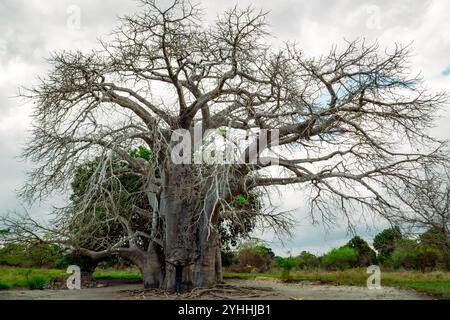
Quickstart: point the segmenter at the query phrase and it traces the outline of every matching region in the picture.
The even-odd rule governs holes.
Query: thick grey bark
[[[177,281],[181,281],[180,290],[189,290],[196,287],[213,287],[221,277],[216,274],[222,268],[217,266],[217,252],[220,247],[218,233],[216,229],[217,222],[215,200],[211,195],[216,193],[207,181],[203,181],[199,184],[194,183],[194,179],[189,165],[172,165],[165,173],[164,182],[165,186],[161,194],[160,212],[164,221],[165,229],[164,247],[166,272],[165,279],[165,288],[169,290],[176,290]],[[177,276],[177,267],[181,277]]]
[[[146,252],[138,248],[120,250],[120,253],[123,257],[132,261],[140,268],[146,288],[161,288],[171,291],[184,291],[199,287],[211,287],[222,281],[220,253],[220,241],[217,229],[217,209],[215,205],[215,189],[206,181],[194,185],[190,167],[186,165],[173,165],[164,172],[164,185],[160,197],[159,210],[161,221],[160,229],[164,236],[162,246],[152,242]]]
[[[126,249],[120,250],[120,255],[125,258],[133,262],[137,265],[140,270],[143,277],[144,288],[158,288],[162,287],[164,280],[164,266],[162,253],[160,249],[155,245],[150,244],[150,246],[146,252],[136,248],[132,249]]]

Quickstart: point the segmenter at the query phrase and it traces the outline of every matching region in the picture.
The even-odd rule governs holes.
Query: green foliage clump
[[[42,290],[47,282],[47,278],[42,276],[34,276],[27,279],[27,286],[32,290]]]
[[[397,247],[394,251],[391,258],[391,263],[394,268],[401,268],[413,270],[430,271],[436,268],[440,260],[442,260],[443,254],[438,248],[429,245],[418,243],[417,241],[409,239],[404,239],[399,242]]]
[[[407,239],[403,239],[398,242],[391,256],[389,261],[395,269],[401,268],[408,269],[416,269],[417,253],[416,249],[418,245],[415,240]]]
[[[386,229],[381,232],[375,236],[373,244],[374,248],[378,251],[378,260],[382,263],[390,258],[396,247],[398,242],[402,239],[402,234],[399,227],[397,226],[392,228]]]
[[[18,267],[24,267],[26,268],[35,267],[39,268],[52,267],[54,263],[60,259],[62,255],[62,250],[59,246],[39,243],[28,244],[20,243],[9,243],[0,248],[0,265]]]
[[[450,235],[446,234],[441,230],[437,230],[432,228],[420,235],[420,244],[429,247],[434,248],[438,253],[439,259],[438,264],[441,269],[446,269],[450,271]]]
[[[11,288],[11,285],[8,283],[1,281],[0,282],[0,290],[6,290]]]
[[[242,195],[238,195],[235,200],[237,201],[235,202],[239,205],[245,205],[247,203],[247,199]]]
[[[358,252],[354,249],[350,248],[346,246],[341,246],[343,247],[333,249],[322,257],[322,261],[323,265],[326,269],[335,270],[337,269],[342,270],[347,269],[353,267],[357,263],[358,259]]]
[[[376,236],[374,240],[374,247],[379,251],[378,259],[385,266],[396,269],[419,270],[423,272],[438,269],[446,269],[450,270],[450,253],[444,233],[439,230],[430,229],[421,234],[418,239],[413,239],[403,238],[399,228],[395,227],[396,228],[386,229]]]
[[[358,236],[354,236],[346,245],[346,246],[353,249],[357,251],[358,257],[357,266],[361,267],[368,266],[375,264],[377,259],[376,258],[376,252],[370,248],[370,247],[367,242],[360,237]]]
[[[118,255],[113,255],[111,256],[106,258],[98,262],[97,268],[104,269],[110,269],[122,270],[130,268],[134,266],[135,266],[132,262],[126,259],[125,259]]]
[[[122,226],[119,221],[109,218],[109,214],[114,210],[122,212],[132,225],[143,226],[143,231],[150,232],[151,224],[146,219],[134,214],[133,207],[138,207],[145,210],[151,210],[147,197],[143,189],[143,181],[140,176],[126,170],[127,163],[113,157],[105,169],[109,171],[118,170],[125,171],[115,179],[108,179],[103,182],[102,189],[108,191],[108,195],[114,199],[115,206],[111,206],[111,199],[103,201],[106,193],[95,193],[87,206],[83,200],[87,192],[98,175],[101,158],[96,158],[77,167],[71,183],[72,191],[71,198],[73,214],[71,212],[72,219],[68,221],[68,228],[76,241],[78,246],[95,251],[105,250],[111,244],[126,236]],[[133,157],[142,159],[146,161],[153,161],[153,152],[145,147],[139,147],[128,152]]]
[[[224,267],[228,267],[232,265],[237,262],[237,260],[236,253],[232,250],[221,250],[221,256],[222,266]]]
[[[95,270],[99,262],[92,259],[88,257],[74,253],[70,253],[65,255],[60,259],[56,262],[54,263],[54,267],[64,269],[71,265],[75,265],[80,267],[81,272],[93,273]]]
[[[257,273],[266,272],[270,270],[273,264],[274,254],[271,249],[260,244],[252,242],[242,244],[237,253],[236,261],[237,262],[230,266],[230,271],[234,272],[253,273]]]
[[[277,260],[277,264],[281,269],[282,271],[281,278],[286,281],[291,280],[290,273],[294,267],[298,266],[298,262],[296,258],[295,258],[291,256],[285,258],[281,257],[280,256]]]
[[[2,267],[0,270],[0,281],[3,285],[2,286],[4,289],[20,287],[25,287],[39,289],[43,288],[48,281],[52,278],[61,276],[66,275],[65,271],[52,269],[34,268],[6,267]]]
[[[151,161],[154,159],[153,152],[149,149],[143,146],[139,146],[139,147],[130,151],[129,153],[132,157],[137,158],[141,158],[146,160],[147,161]]]
[[[320,267],[320,262],[318,257],[311,253],[306,251],[302,251],[297,257],[296,259],[298,264],[299,269],[303,270],[307,270],[316,269]]]

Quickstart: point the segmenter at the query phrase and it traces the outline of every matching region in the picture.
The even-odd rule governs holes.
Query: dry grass
[[[435,272],[424,273],[416,271],[382,271],[381,276],[381,285],[401,288],[412,289],[433,295],[435,297],[450,300],[450,272],[435,271]],[[300,271],[292,272],[290,276],[290,281],[305,281],[318,282],[326,284],[339,285],[346,285],[365,286],[368,276],[365,269],[360,268],[358,269],[351,269],[343,271],[325,271],[321,270],[311,271]],[[281,278],[281,274],[277,273],[267,274],[242,274],[226,273],[223,277],[230,278],[249,278],[262,277]]]
[[[450,272],[444,272],[438,271],[426,273],[415,271],[382,271],[381,276],[381,285],[403,288],[412,289],[433,295],[435,297],[450,300]],[[290,274],[290,281],[304,281],[317,282],[335,285],[346,285],[365,286],[368,276],[364,268],[341,271],[325,271],[321,270],[311,271],[295,271]],[[42,278],[48,279],[65,274],[65,270],[0,267],[0,289],[7,289],[13,287],[29,287],[33,279]],[[143,278],[136,267],[122,270],[108,269],[98,269],[94,274],[94,278],[135,279]],[[263,281],[270,279],[281,279],[281,273],[274,272],[269,274],[224,273],[224,278],[259,278]]]

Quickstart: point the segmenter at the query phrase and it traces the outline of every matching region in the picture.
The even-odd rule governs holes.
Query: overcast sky
[[[44,75],[47,68],[45,59],[52,51],[66,49],[79,49],[86,50],[96,47],[98,38],[108,33],[117,23],[117,17],[138,10],[137,1],[131,0],[0,0],[0,213],[21,208],[14,192],[24,183],[28,164],[21,162],[17,158],[28,134],[32,105],[14,98],[19,86],[29,86],[36,82],[37,76]],[[307,55],[325,54],[333,44],[340,44],[345,39],[365,38],[369,40],[378,40],[382,47],[392,47],[395,43],[412,44],[415,53],[411,61],[414,71],[421,72],[429,87],[434,90],[450,90],[450,18],[450,1],[433,0],[373,1],[350,0],[332,1],[298,1],[290,0],[234,1],[202,0],[201,4],[205,11],[207,21],[214,19],[221,11],[235,4],[242,6],[253,5],[270,11],[269,21],[272,34],[282,40],[295,40]],[[319,254],[332,247],[344,244],[348,239],[345,223],[338,224],[326,233],[321,226],[311,226],[301,202],[301,190],[284,192],[280,201],[283,209],[295,209],[299,222],[292,239],[285,241],[284,246],[276,240],[271,243],[277,254],[285,254],[289,249],[295,254],[302,250],[309,250]],[[370,223],[368,229],[365,222],[361,222],[358,233],[371,242],[371,238],[387,224],[377,220]],[[433,132],[441,138],[450,138],[449,120],[450,110],[446,110]],[[46,216],[49,204],[58,203],[58,196],[47,204],[33,208],[33,215]],[[264,239],[273,240],[271,234],[263,234]]]

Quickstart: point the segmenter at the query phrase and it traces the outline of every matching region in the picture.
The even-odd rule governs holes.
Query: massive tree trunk
[[[150,244],[148,250],[144,251],[137,248],[128,249],[124,249],[120,250],[120,255],[125,258],[133,262],[137,265],[140,270],[143,277],[144,288],[159,288],[163,286],[164,280],[164,274],[165,274],[163,257],[162,252],[160,248],[154,244]]]
[[[216,227],[218,219],[217,215],[216,190],[217,186],[206,179],[202,181],[196,180],[192,173],[190,165],[172,165],[165,173],[163,190],[161,194],[160,213],[164,222],[165,232],[164,246],[165,262],[165,288],[169,290],[189,290],[196,287],[210,287],[216,284],[221,267],[217,267],[217,252],[220,246],[219,236]]]
[[[163,288],[170,291],[184,291],[199,287],[210,287],[222,281],[220,250],[220,241],[217,229],[218,218],[217,201],[217,186],[207,179],[203,181],[195,181],[190,165],[172,165],[164,173],[164,183],[159,202],[160,224],[158,228],[163,235],[162,244],[150,243],[147,251],[137,248],[126,249],[120,252],[123,257],[132,261],[140,268],[146,288]]]

